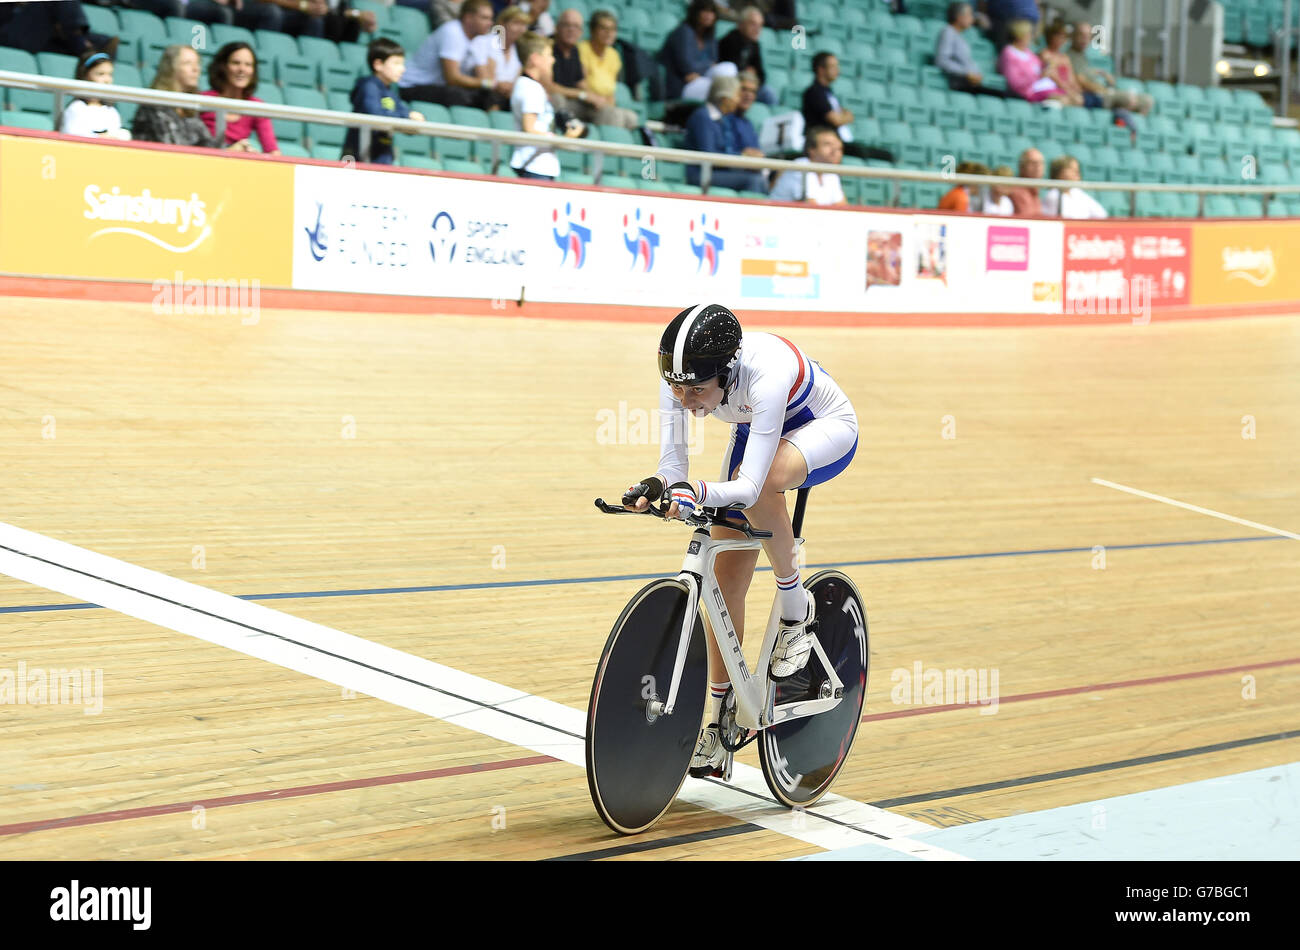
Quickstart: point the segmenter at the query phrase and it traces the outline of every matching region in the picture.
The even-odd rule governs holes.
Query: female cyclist
[[[851,403],[829,374],[787,339],[763,332],[744,333],[732,311],[718,304],[701,304],[680,312],[667,326],[659,345],[661,454],[657,473],[630,487],[622,499],[626,508],[642,511],[667,491],[670,495],[669,517],[688,518],[698,506],[745,510],[735,515],[774,535],[763,543],[778,585],[782,617],[771,664],[772,679],[787,679],[805,666],[813,644],[805,626],[814,606],[800,582],[793,531],[783,492],[823,483],[846,469],[857,448],[857,419]],[[687,481],[687,411],[698,417],[712,415],[733,425],[719,481]],[[692,776],[721,775],[725,756],[717,731],[723,700],[730,683],[715,641],[709,637],[710,702],[708,724],[703,728],[691,766]],[[739,639],[743,641],[745,599],[757,562],[758,550],[726,551],[718,555],[714,570]],[[722,539],[744,537],[735,529],[713,526],[712,537]]]

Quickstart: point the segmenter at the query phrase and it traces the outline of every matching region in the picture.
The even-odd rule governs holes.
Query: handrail
[[[491,142],[493,149],[493,170],[500,163],[500,146],[541,146],[545,148],[588,152],[594,154],[593,178],[600,183],[603,156],[642,158],[699,166],[706,189],[711,165],[757,170],[827,173],[853,178],[1005,187],[1062,188],[1060,180],[961,174],[950,172],[805,162],[600,141],[387,117],[217,97],[98,83],[0,70],[0,86],[55,92],[57,107],[65,94],[151,105],[164,105],[218,113],[220,127],[224,128],[225,111],[274,119],[361,128],[363,137],[373,130]],[[1200,197],[1200,212],[1206,195],[1228,194],[1262,197],[1266,215],[1269,196],[1300,194],[1300,184],[1248,185],[1224,185],[1081,181],[1069,185],[1092,191],[1130,191],[1130,211],[1135,211],[1136,193],[1194,193]]]

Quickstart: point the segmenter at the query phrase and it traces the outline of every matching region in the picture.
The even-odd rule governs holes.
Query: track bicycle
[[[698,610],[702,604],[732,682],[724,700],[719,732],[726,755],[723,781],[731,780],[735,752],[757,740],[763,777],[775,798],[788,808],[806,808],[820,799],[829,789],[848,756],[860,720],[866,692],[869,658],[866,611],[856,586],[842,571],[822,570],[805,581],[817,604],[808,628],[816,637],[806,666],[787,680],[772,681],[769,666],[780,623],[779,599],[775,594],[755,671],[748,668],[713,568],[718,553],[757,548],[771,533],[728,519],[725,509],[702,508],[684,522],[694,528],[678,575],[651,581],[634,596],[617,619],[600,656],[589,701],[585,743],[588,783],[596,811],[611,829],[626,836],[648,830],[668,811],[685,781],[702,725],[708,682],[705,629]],[[667,516],[667,502],[636,513],[596,498],[595,506],[606,514]],[[808,489],[799,490],[792,527],[798,543]],[[745,540],[713,540],[709,530],[714,524],[743,532]]]

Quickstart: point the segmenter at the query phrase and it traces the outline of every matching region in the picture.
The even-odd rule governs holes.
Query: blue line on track
[[[541,579],[421,586],[236,595],[241,599],[252,601],[381,595],[547,586],[570,584],[603,583],[633,580],[649,580],[665,576],[664,572],[551,579]],[[831,562],[805,565],[805,569],[834,568],[962,560],[1093,552],[1093,547],[1072,547],[946,555],[939,555]],[[1108,551],[1278,540],[1288,540],[1276,535],[1147,543],[1102,546]],[[66,610],[99,609],[99,605],[87,603],[71,603],[0,607],[0,614]],[[758,572],[770,571],[771,567],[759,567]]]

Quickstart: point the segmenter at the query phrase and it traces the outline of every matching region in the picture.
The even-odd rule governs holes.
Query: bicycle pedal
[[[734,753],[729,752],[726,757],[721,777],[724,782],[730,782],[733,774],[734,758]]]

